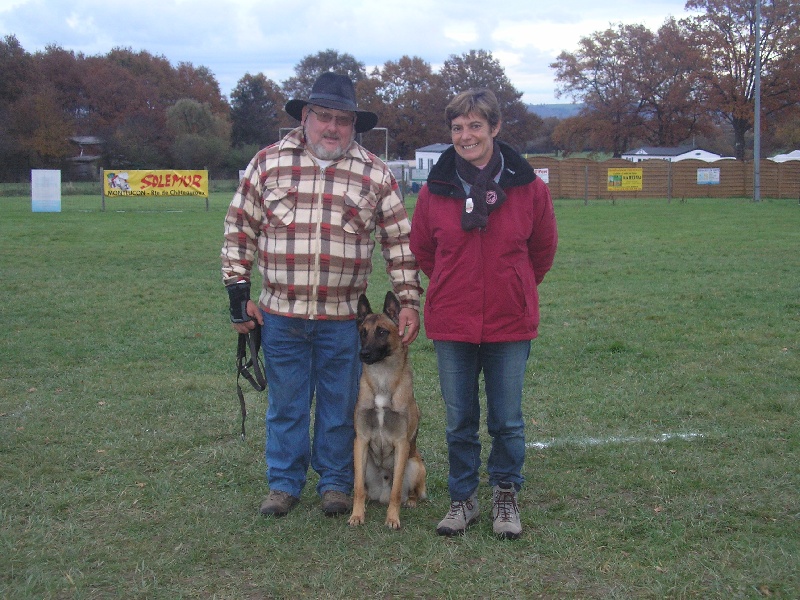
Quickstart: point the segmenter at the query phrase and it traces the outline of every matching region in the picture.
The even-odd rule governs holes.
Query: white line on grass
[[[540,449],[547,449],[555,447],[570,446],[588,447],[615,444],[658,443],[662,443],[673,440],[678,440],[691,441],[705,436],[700,433],[663,433],[659,435],[648,437],[639,437],[637,436],[598,438],[553,439],[546,442],[530,442],[526,443],[526,448]]]

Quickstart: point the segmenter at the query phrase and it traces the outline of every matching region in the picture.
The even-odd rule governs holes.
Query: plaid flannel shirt
[[[250,163],[229,207],[224,224],[224,243],[221,251],[223,284],[228,285],[249,279],[256,256],[263,283],[258,305],[267,312],[292,317],[341,320],[355,318],[358,295],[366,290],[372,267],[372,256],[376,241],[380,242],[391,283],[403,306],[419,309],[421,288],[417,263],[409,248],[410,223],[396,181],[385,163],[354,142],[344,156],[323,169],[305,150],[302,128],[297,128],[277,143],[260,151]]]

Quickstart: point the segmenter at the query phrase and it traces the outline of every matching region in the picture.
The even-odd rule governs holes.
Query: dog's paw
[[[351,516],[348,522],[349,526],[358,526],[364,524],[365,520],[364,514],[359,515],[354,513]]]
[[[417,502],[416,498],[412,499],[413,498],[409,498],[403,505],[404,507],[409,508],[416,508],[417,504]]]
[[[385,523],[385,525],[391,529],[396,530],[400,530],[401,526],[399,518],[395,518],[387,516]]]

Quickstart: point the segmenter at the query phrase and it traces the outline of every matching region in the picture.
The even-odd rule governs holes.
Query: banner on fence
[[[641,191],[643,182],[643,170],[640,168],[608,168],[608,191]]]
[[[720,168],[697,168],[697,185],[720,185]]]
[[[178,170],[138,170],[122,171],[104,170],[103,193],[104,197],[153,197],[176,196],[195,196],[208,198],[209,192],[209,184],[208,171]]]

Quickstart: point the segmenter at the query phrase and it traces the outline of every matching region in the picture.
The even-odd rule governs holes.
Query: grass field
[[[209,213],[194,199],[158,206],[126,200],[101,213],[99,196],[66,196],[60,213],[31,213],[29,197],[0,197],[0,366],[0,598],[24,598],[800,598],[800,208],[796,201],[694,200],[685,201],[556,202],[561,242],[553,269],[541,288],[543,322],[532,352],[524,401],[529,446],[521,504],[525,534],[516,543],[494,540],[487,515],[461,539],[438,538],[433,529],[448,508],[444,422],[431,343],[421,335],[412,348],[417,398],[424,415],[418,444],[428,465],[429,501],[402,513],[404,528],[396,533],[383,527],[383,507],[368,506],[366,526],[352,530],[344,519],[324,519],[313,491],[313,475],[298,508],[283,520],[261,519],[256,510],[265,491],[263,451],[265,396],[249,391],[248,438],[241,442],[234,372],[235,341],[218,272],[223,216],[230,194],[214,193]],[[370,299],[380,305],[387,283],[379,263],[370,288]],[[483,506],[488,505],[490,491],[484,482],[478,493]]]

